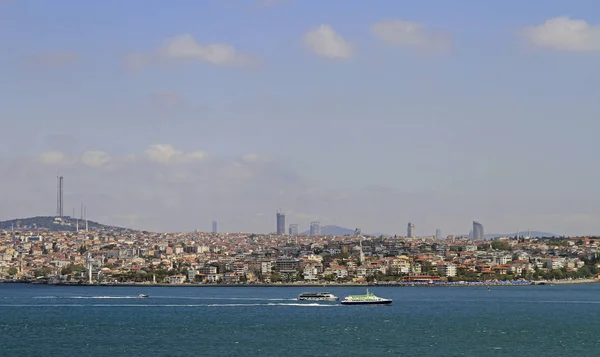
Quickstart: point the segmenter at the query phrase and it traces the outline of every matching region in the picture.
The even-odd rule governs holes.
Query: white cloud
[[[51,150],[53,151],[48,151],[41,154],[40,153],[39,159],[43,164],[52,165],[64,163],[67,159],[66,155],[62,152],[57,150]]]
[[[81,161],[86,165],[92,167],[100,167],[110,162],[111,158],[106,152],[102,151],[87,151],[81,156]]]
[[[164,144],[155,144],[147,148],[145,152],[147,157],[150,161],[163,164],[180,163],[199,161],[205,160],[209,155],[204,151],[197,151],[186,153],[181,150],[175,149],[172,145]]]
[[[200,44],[190,33],[181,34],[165,40],[162,45],[153,52],[148,53],[138,52],[126,54],[124,57],[124,64],[127,69],[138,70],[161,61],[195,61],[202,62],[217,66],[248,67],[254,67],[260,64],[259,58],[252,54],[236,50],[232,45],[225,43],[216,43]]]
[[[428,52],[437,52],[445,50],[451,47],[451,37],[444,33],[427,29],[423,24],[397,19],[392,20],[384,20],[376,23],[371,26],[371,32],[377,39],[390,46],[413,49]]]
[[[169,163],[174,158],[179,157],[183,155],[182,151],[176,149],[170,145],[164,144],[155,144],[146,149],[146,154],[149,160],[154,162],[163,163]]]
[[[31,66],[39,68],[52,68],[71,65],[78,63],[82,61],[82,57],[78,53],[71,51],[60,51],[58,52],[50,52],[37,54],[29,57],[25,59],[25,63]]]
[[[580,52],[587,52],[600,51],[600,25],[596,25],[592,26],[583,20],[578,20],[567,17],[555,17],[544,22],[544,24],[537,26],[531,26],[524,28],[521,32],[522,36],[531,44],[535,46],[561,51]]]
[[[323,24],[316,28],[307,32],[303,37],[303,43],[308,50],[322,57],[330,59],[345,59],[351,57],[355,51],[352,43],[344,39],[341,35],[337,34],[331,26]]]
[[[197,42],[191,34],[181,34],[169,39],[164,42],[163,46],[159,48],[158,52],[161,57],[170,59],[181,60],[194,60],[206,62],[214,65],[225,66],[251,66],[256,64],[256,59],[250,54],[238,52],[233,46],[225,43],[201,44]]]
[[[180,162],[187,162],[202,161],[208,158],[208,153],[205,151],[196,151],[188,153],[187,153],[183,155],[180,159]]]

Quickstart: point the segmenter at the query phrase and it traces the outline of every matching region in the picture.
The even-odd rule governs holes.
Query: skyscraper
[[[212,221],[212,233],[218,233],[218,222],[216,221]]]
[[[277,211],[276,216],[276,231],[278,235],[284,235],[285,233],[285,214],[280,211]]]
[[[441,231],[440,229],[436,229],[435,238],[436,241],[441,240]]]
[[[298,228],[298,224],[290,224],[289,227],[289,234],[292,235],[298,235],[299,233]]]
[[[482,224],[478,222],[474,221],[473,222],[472,239],[475,240],[483,240],[484,238],[484,228]]]
[[[407,228],[407,237],[410,238],[415,238],[415,225],[409,222]]]
[[[63,211],[64,207],[63,192],[63,176],[59,176],[58,178],[57,176],[57,209],[56,216],[59,217],[63,217],[64,212]]]
[[[320,222],[316,221],[312,221],[310,225],[310,229],[309,232],[310,236],[320,236],[321,234],[321,229]]]

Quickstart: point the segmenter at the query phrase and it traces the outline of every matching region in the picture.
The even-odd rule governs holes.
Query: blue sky
[[[438,227],[445,234],[468,232],[471,220],[481,220],[489,233],[533,229],[571,235],[600,233],[598,144],[600,79],[600,4],[596,1],[495,2],[467,1],[306,1],[262,0],[49,2],[0,0],[0,41],[6,49],[0,53],[0,126],[5,134],[0,142],[0,163],[6,183],[8,205],[0,209],[0,219],[54,213],[54,177],[59,170],[66,178],[66,204],[76,207],[84,200],[97,221],[155,230],[209,229],[214,218],[223,230],[268,232],[274,229],[274,212],[279,207],[288,213],[288,222],[307,227],[311,220],[403,235],[407,221],[415,222],[418,234],[433,234]]]

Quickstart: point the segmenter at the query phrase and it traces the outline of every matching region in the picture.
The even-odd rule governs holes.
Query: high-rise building
[[[407,228],[407,237],[410,238],[415,238],[415,225],[409,222]]]
[[[362,234],[362,230],[359,228],[355,228],[354,232],[354,236],[361,236]]]
[[[289,227],[289,234],[292,235],[298,235],[299,233],[298,228],[298,224],[290,224]]]
[[[283,235],[286,233],[285,230],[285,214],[279,211],[277,211],[276,216],[276,231],[278,235]]]
[[[310,236],[320,236],[321,234],[321,229],[320,222],[316,221],[312,221],[310,225],[310,229],[309,232]]]
[[[218,222],[216,221],[212,221],[212,233],[218,233]]]
[[[436,229],[435,238],[436,242],[437,241],[441,240],[441,231],[440,229]]]
[[[63,217],[64,213],[63,186],[63,176],[59,176],[58,178],[57,176],[57,209],[56,216],[59,217]]]
[[[475,240],[483,240],[484,238],[484,228],[482,224],[476,221],[473,221],[472,239]]]

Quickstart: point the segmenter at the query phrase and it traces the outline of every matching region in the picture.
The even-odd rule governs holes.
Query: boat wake
[[[222,300],[245,301],[296,301],[296,298],[271,298],[249,297],[216,297],[194,296],[163,296],[153,295],[152,298],[173,299],[196,300],[218,300],[222,301]]]
[[[338,304],[324,304],[310,303],[306,304],[298,303],[262,303],[264,304],[256,303],[233,303],[229,304],[0,304],[0,307],[33,307],[37,308],[42,307],[116,307],[128,307],[145,308],[152,307],[249,307],[272,306],[286,306],[309,307],[325,307],[342,306]]]
[[[31,298],[35,299],[130,299],[139,298],[139,296],[38,296],[34,297]]]

